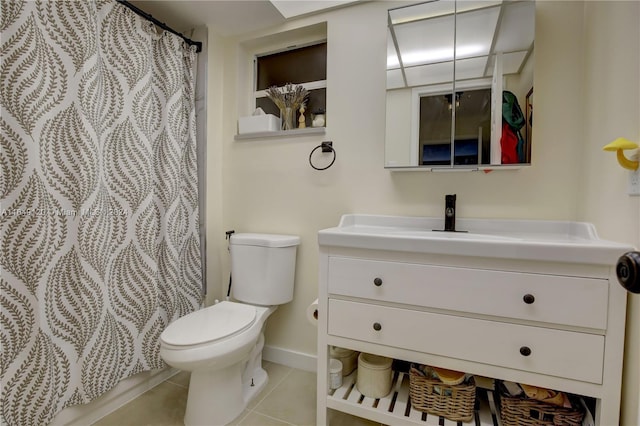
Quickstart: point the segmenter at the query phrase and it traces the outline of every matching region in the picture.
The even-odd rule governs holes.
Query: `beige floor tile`
[[[171,383],[163,382],[134,400],[94,424],[96,426],[182,426],[186,406],[187,396],[187,389],[183,387]]]
[[[180,371],[179,373],[173,376],[167,380],[167,382],[179,385],[180,386],[187,388],[189,387],[190,379],[190,372],[184,371]]]
[[[279,364],[263,361],[263,367],[267,373],[269,378],[267,385],[260,394],[258,394],[254,400],[246,407],[250,410],[256,407],[275,387],[279,385],[282,381],[293,369]]]
[[[245,410],[235,419],[231,423],[230,422],[228,426],[236,426],[240,425],[240,423],[250,412],[249,410]]]
[[[255,411],[250,413],[238,423],[238,426],[289,426],[290,424],[255,412]]]
[[[328,415],[328,422],[329,426],[381,426],[380,423],[375,422],[338,411],[333,410],[329,410]]]
[[[288,423],[296,425],[315,425],[316,407],[316,374],[314,373],[293,369],[275,389],[275,390],[266,396],[256,407],[254,411],[272,418],[280,419]]]
[[[308,426],[315,425],[316,405],[316,374],[268,362],[264,362],[263,366],[269,375],[269,384],[245,411],[231,424],[235,426],[272,426],[285,425]],[[96,423],[95,426],[182,426],[187,397],[190,375],[186,372],[181,372]],[[330,412],[330,426],[375,426],[378,424],[337,412]]]

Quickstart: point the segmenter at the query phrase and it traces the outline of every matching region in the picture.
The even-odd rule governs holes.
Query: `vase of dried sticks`
[[[304,105],[308,96],[308,91],[301,85],[294,86],[290,83],[289,83],[282,87],[271,86],[266,91],[267,97],[279,108],[282,124],[282,130],[291,130],[296,128],[294,123],[296,112],[301,105]]]

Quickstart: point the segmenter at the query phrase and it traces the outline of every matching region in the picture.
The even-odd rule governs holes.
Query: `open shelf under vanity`
[[[366,397],[359,392],[356,384],[357,370],[343,378],[342,386],[329,392],[327,399],[327,407],[345,412],[354,415],[371,419],[382,423],[396,426],[405,425],[454,426],[464,425],[485,426],[499,426],[499,414],[492,390],[479,388],[477,390],[475,413],[473,421],[466,423],[453,421],[441,416],[433,415],[414,409],[411,405],[409,394],[409,376],[406,372],[393,371],[392,390],[386,397],[375,399]]]

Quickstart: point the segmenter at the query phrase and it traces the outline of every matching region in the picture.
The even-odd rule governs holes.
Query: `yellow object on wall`
[[[611,151],[616,151],[619,164],[624,168],[632,171],[638,170],[639,164],[638,160],[631,160],[627,158],[624,154],[624,150],[637,149],[639,145],[623,137],[619,137],[612,142],[604,146],[602,150]]]

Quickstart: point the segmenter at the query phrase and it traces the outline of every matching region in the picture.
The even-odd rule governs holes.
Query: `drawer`
[[[333,294],[472,313],[604,330],[607,324],[608,280],[600,279],[474,269],[334,257],[329,258],[328,291]]]
[[[594,383],[602,383],[604,336],[476,319],[340,300],[329,299],[328,334],[341,337],[442,356]],[[526,347],[532,352],[526,357],[521,352]]]

